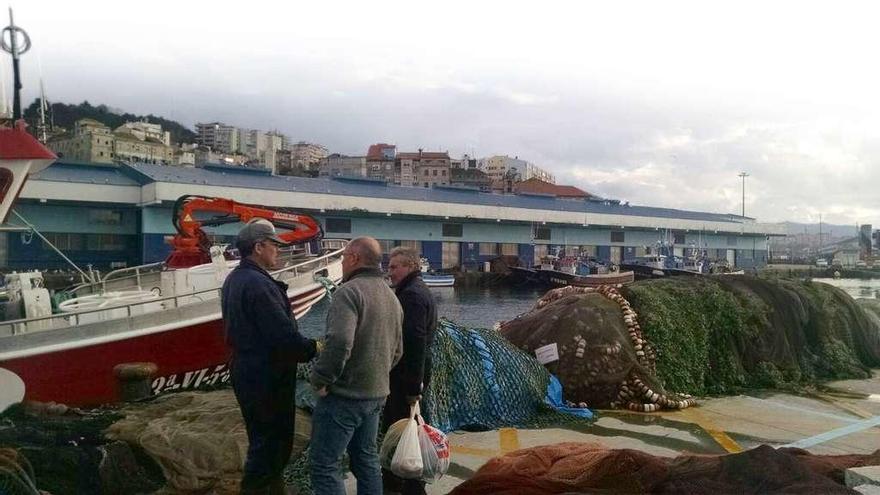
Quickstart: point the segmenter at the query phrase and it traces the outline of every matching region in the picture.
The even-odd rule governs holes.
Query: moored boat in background
[[[540,264],[534,268],[516,267],[510,267],[511,276],[521,283],[551,287],[575,286],[580,287],[598,287],[604,285],[614,285],[631,283],[635,279],[633,271],[620,271],[614,267],[610,268],[594,259],[583,257],[571,257],[559,258],[555,256],[543,256]]]
[[[424,283],[429,287],[449,287],[454,286],[455,280],[455,276],[451,274],[436,274],[430,272],[430,266],[428,260],[424,258],[421,258],[420,263],[421,277]]]

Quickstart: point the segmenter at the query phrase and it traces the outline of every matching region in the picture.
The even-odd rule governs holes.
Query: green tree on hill
[[[86,101],[78,104],[51,103],[49,111],[53,122],[55,126],[71,130],[78,119],[88,118],[96,120],[114,129],[128,122],[145,120],[151,123],[160,124],[165,130],[170,132],[172,143],[191,143],[195,141],[196,135],[193,131],[180,123],[150,114],[145,116],[128,113],[118,113],[109,107],[103,104],[95,106]],[[39,99],[35,99],[24,111],[24,117],[32,130],[36,128],[36,124],[39,119]]]

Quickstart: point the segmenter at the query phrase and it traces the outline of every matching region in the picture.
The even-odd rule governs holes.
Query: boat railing
[[[121,290],[128,287],[141,289],[144,285],[143,275],[160,273],[165,266],[165,261],[150,264],[118,269],[110,272],[97,283],[84,283],[69,291],[76,296],[83,295],[84,289],[90,294],[95,293],[99,287],[101,292],[109,290]],[[303,256],[305,252],[304,250],[280,252],[279,261],[286,263],[304,260],[312,261],[317,258]],[[321,244],[323,251],[335,251],[344,248],[348,241],[344,239],[322,239]],[[130,285],[124,285],[127,280],[134,283]]]
[[[83,324],[83,319],[91,320],[95,322],[108,320],[99,316],[110,312],[111,320],[130,319],[136,315],[177,309],[220,297],[221,286],[207,289],[129,303],[55,314],[39,317],[18,319],[0,322],[0,336],[16,335],[36,331],[53,330],[58,328],[73,327]],[[270,273],[276,277],[287,274],[293,274],[291,278],[329,266],[332,258],[338,257],[341,253],[341,249],[336,249],[304,263],[292,265]]]
[[[343,243],[341,247],[327,247],[330,252],[318,257],[309,259],[305,262],[296,264],[276,270],[270,272],[270,274],[276,277],[283,274],[291,274],[295,277],[304,272],[310,272],[322,267],[327,267],[330,263],[330,259],[338,256],[344,248],[346,241],[342,240]],[[338,241],[336,240],[328,240],[331,241]]]
[[[114,280],[120,280],[128,278],[135,278],[137,287],[142,287],[141,278],[144,273],[150,273],[162,270],[165,263],[163,261],[150,264],[132,267],[118,269],[110,272],[102,278],[101,282],[102,290],[106,290],[108,282]]]

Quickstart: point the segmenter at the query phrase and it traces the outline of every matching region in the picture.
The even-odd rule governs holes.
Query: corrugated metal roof
[[[625,215],[706,221],[740,223],[740,219],[731,215],[663,208],[614,204],[601,202],[559,199],[542,197],[509,195],[452,190],[448,188],[427,188],[392,186],[368,181],[359,181],[245,174],[198,168],[185,168],[146,164],[120,165],[155,182],[164,182],[246,188],[282,191],[292,191],[349,196],[467,204],[602,214]],[[47,170],[56,168],[57,164]]]
[[[117,165],[113,164],[100,164],[65,161],[56,161],[55,163],[38,173],[31,176],[28,180],[64,182],[94,184],[102,184],[128,186],[137,186],[143,183],[130,176]]]

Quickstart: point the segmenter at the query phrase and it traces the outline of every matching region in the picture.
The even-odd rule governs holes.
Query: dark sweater
[[[391,372],[391,382],[392,392],[412,396],[421,394],[430,381],[431,369],[431,355],[430,350],[437,327],[437,310],[434,296],[421,278],[420,272],[416,271],[404,278],[396,288],[396,294],[404,311],[403,334],[403,355],[400,361]]]
[[[233,380],[239,392],[251,395],[257,400],[272,393],[282,382],[286,383],[295,379],[297,362],[306,362],[315,355],[315,342],[300,335],[287,295],[287,284],[273,279],[265,270],[249,259],[243,259],[237,268],[228,275],[222,287],[221,307],[226,333],[226,339],[232,350],[232,364]]]

